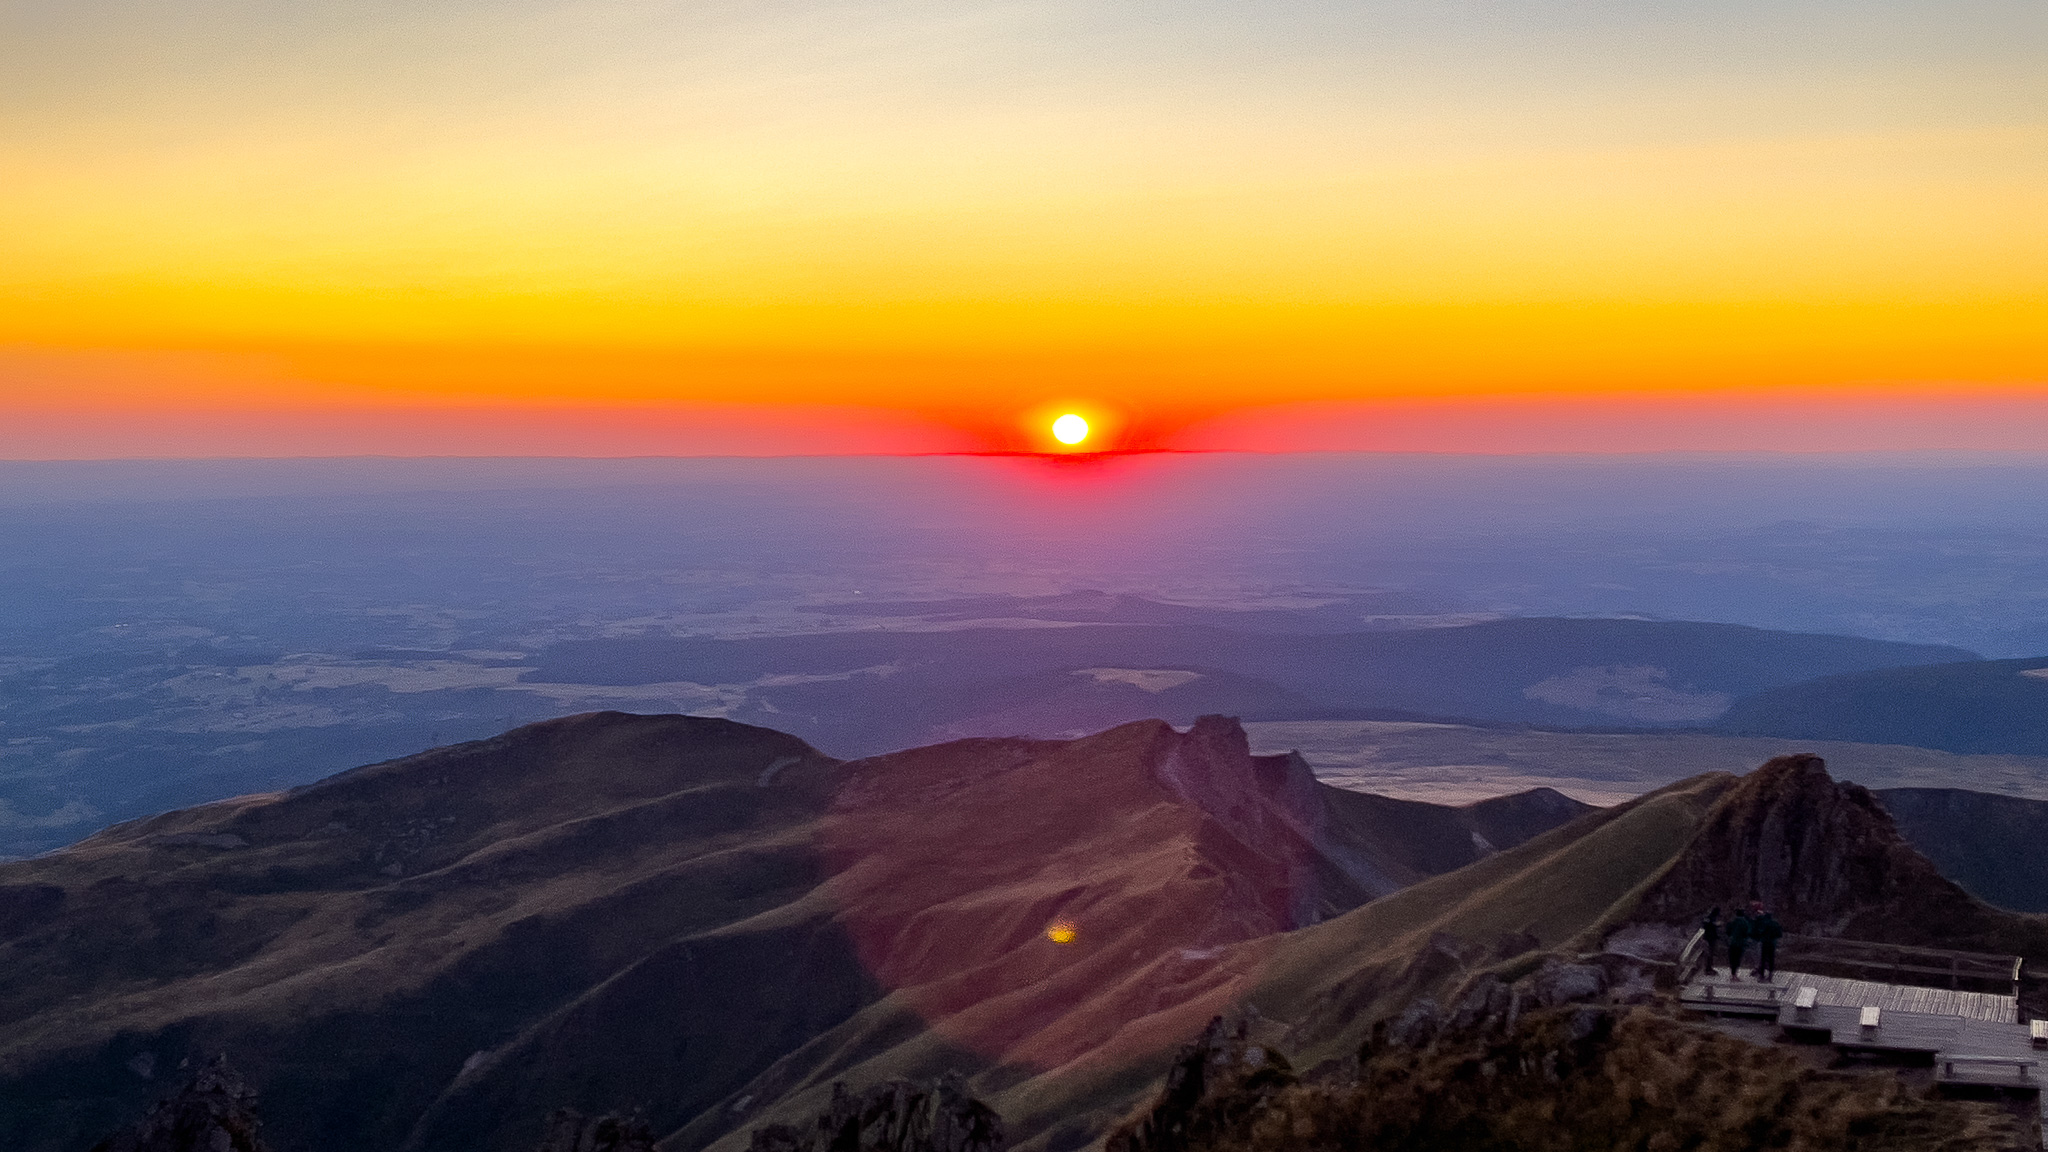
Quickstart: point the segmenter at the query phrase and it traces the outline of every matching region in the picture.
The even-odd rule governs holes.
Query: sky
[[[2048,449],[2048,6],[2036,0],[1545,0],[722,1],[0,0],[0,457],[418,454],[641,454],[1045,450],[1059,413],[1089,416],[1092,448],[1530,451]]]

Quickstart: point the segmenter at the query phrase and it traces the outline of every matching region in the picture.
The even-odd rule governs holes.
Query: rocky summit
[[[1001,1152],[1005,1142],[1001,1118],[992,1108],[969,1094],[959,1073],[949,1073],[927,1087],[902,1080],[889,1080],[856,1094],[836,1082],[828,1107],[810,1127],[773,1124],[753,1130],[748,1152]]]
[[[261,1122],[256,1109],[258,1094],[234,1072],[224,1057],[218,1057],[173,1094],[152,1107],[142,1120],[93,1146],[92,1152],[272,1152],[260,1135]]]
[[[1732,778],[1690,839],[1650,886],[1632,915],[1636,920],[1688,924],[1705,908],[1758,901],[1770,908],[1791,932],[1815,936],[2048,957],[2048,922],[1994,908],[1968,895],[1908,843],[1879,797],[1859,785],[1832,780],[1820,756],[1797,754],[1777,757],[1740,779]]]

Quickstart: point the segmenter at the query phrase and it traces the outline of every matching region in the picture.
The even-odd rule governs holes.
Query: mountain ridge
[[[643,1099],[673,1148],[694,1147],[754,1119],[731,1105],[762,1077],[826,1075],[867,1050],[931,1076],[955,1067],[999,1075],[1172,1046],[1183,1014],[1210,1011],[1236,994],[1221,950],[1339,913],[1412,877],[1414,851],[1382,852],[1296,757],[1250,757],[1241,727],[1217,717],[1183,733],[1152,720],[1076,741],[974,740],[854,762],[833,761],[793,737],[725,720],[596,713],[360,769],[317,784],[128,822],[50,856],[1,866],[0,1143],[55,1152],[108,1130],[146,1103],[155,1082],[137,1070],[225,1049],[262,1089],[274,1142],[318,1150],[366,1140],[417,1149],[516,1146],[557,1106],[597,1113]],[[1063,916],[1080,928],[1070,946],[1044,935]],[[1546,796],[1522,820],[1570,815]],[[1124,1000],[1149,1006],[1136,1019],[1104,1006]]]

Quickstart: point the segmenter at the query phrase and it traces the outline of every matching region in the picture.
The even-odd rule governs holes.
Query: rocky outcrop
[[[643,1117],[610,1114],[591,1118],[573,1109],[563,1108],[550,1115],[544,1137],[534,1152],[653,1152],[656,1135]]]
[[[1919,944],[1939,944],[1974,933],[1977,905],[1958,886],[1943,878],[1929,861],[1909,846],[1880,802],[1862,786],[1832,780],[1821,757],[1801,754],[1776,757],[1742,779],[1725,794],[1663,876],[1650,887],[1640,904],[1637,919],[1683,923],[1718,905],[1726,910],[1760,900],[1793,933]]]
[[[1389,1044],[1369,1052],[1343,1077],[1308,1075],[1292,1085],[1231,1074],[1204,1082],[1209,1091],[1192,1104],[1175,1104],[1170,1091],[1153,1111],[1111,1136],[1107,1152],[1298,1152],[1322,1149],[1459,1149],[1468,1152],[1610,1152],[1616,1149],[1746,1152],[1756,1148],[1857,1149],[1861,1152],[2016,1152],[2035,1143],[2028,1121],[1993,1102],[1932,1099],[1887,1070],[1858,1075],[1815,1071],[1792,1053],[1749,1043],[1652,1008],[1570,1004],[1529,1011],[1510,1025],[1485,1032],[1448,1032],[1422,1049]],[[1176,1127],[1158,1123],[1166,1117],[1187,1118]]]
[[[1419,997],[1376,1027],[1354,1058],[1323,1063],[1297,1079],[1280,1054],[1215,1021],[1176,1061],[1156,1102],[1110,1135],[1104,1152],[1299,1152],[1322,1149],[1461,1149],[1470,1152],[1610,1152],[1621,1149],[1745,1152],[1754,1148],[1857,1149],[1867,1152],[2015,1152],[2034,1143],[2028,1120],[1995,1103],[1931,1098],[1885,1069],[1862,1074],[1817,1071],[1786,1050],[1759,1046],[1680,1019],[1668,1002],[1640,996],[1642,962],[1611,953],[1572,957],[1550,954],[1509,983],[1498,970],[1484,971],[1449,996],[1447,1013],[1432,996]]]
[[[1196,1040],[1180,1050],[1169,1070],[1164,1090],[1148,1113],[1110,1135],[1104,1152],[1171,1152],[1206,1145],[1243,1124],[1249,1116],[1265,1108],[1276,1094],[1296,1082],[1291,1066],[1277,1051],[1252,1041],[1244,1023],[1231,1029],[1217,1016]]]
[[[134,1127],[116,1134],[96,1144],[91,1152],[271,1152],[259,1134],[261,1126],[256,1109],[257,1093],[229,1067],[224,1055],[215,1059],[173,1095],[157,1103]]]
[[[1280,882],[1291,897],[1278,928],[1304,927],[1403,886],[1335,831],[1327,797],[1331,789],[1317,781],[1309,764],[1297,754],[1252,757],[1243,725],[1233,717],[1202,715],[1184,735],[1164,727],[1152,770],[1156,778],[1184,802],[1200,810],[1224,832],[1285,870]]]
[[[1361,1061],[1390,1046],[1421,1049],[1446,1036],[1486,1036],[1512,1031],[1525,1013],[1574,1005],[1586,1007],[1575,1018],[1592,1021],[1604,1008],[1644,1002],[1654,998],[1652,965],[1609,953],[1572,957],[1551,954],[1517,961],[1517,969],[1535,964],[1514,979],[1504,979],[1498,967],[1478,971],[1457,982],[1452,972],[1436,982],[1437,991],[1417,996],[1397,1012],[1379,1022],[1359,1052]],[[1433,951],[1442,949],[1438,941],[1431,941]]]
[[[1004,1134],[1000,1115],[967,1092],[963,1078],[954,1072],[927,1086],[893,1079],[854,1095],[843,1083],[834,1083],[831,1103],[811,1127],[771,1124],[751,1133],[750,1152],[1001,1152]]]

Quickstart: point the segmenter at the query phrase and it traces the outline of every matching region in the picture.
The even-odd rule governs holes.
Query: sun
[[[1052,435],[1061,443],[1067,445],[1076,445],[1085,440],[1090,431],[1088,422],[1078,414],[1069,413],[1059,416],[1052,424]]]

